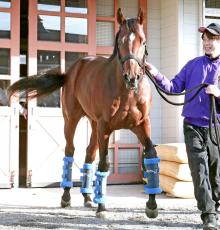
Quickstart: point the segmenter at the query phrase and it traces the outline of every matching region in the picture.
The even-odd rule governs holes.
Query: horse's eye
[[[126,39],[125,35],[124,37],[122,37],[121,41],[123,45],[125,43]]]
[[[122,41],[120,39],[118,42],[118,47],[121,47],[122,45]]]
[[[142,41],[144,42],[141,44],[146,45],[146,41]]]

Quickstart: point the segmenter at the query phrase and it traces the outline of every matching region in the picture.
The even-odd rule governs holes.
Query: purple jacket
[[[187,63],[175,77],[170,81],[164,76],[160,73],[157,75],[155,77],[156,82],[164,89],[169,92],[173,92],[178,93],[189,90],[198,85],[202,83],[214,84],[216,77],[216,75],[220,75],[220,57],[216,60],[212,60],[206,56],[202,56],[191,60]],[[210,109],[210,103],[209,94],[205,94],[205,87],[200,92],[192,101],[188,103],[183,106],[182,115],[189,123],[202,127],[208,127],[209,123]],[[191,98],[195,91],[184,96],[186,101]]]

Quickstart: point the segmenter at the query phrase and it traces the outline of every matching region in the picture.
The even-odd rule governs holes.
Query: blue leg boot
[[[93,192],[93,165],[88,163],[84,163],[82,170],[81,168],[80,171],[84,175],[80,177],[82,184],[80,191],[83,194],[84,198],[84,206],[87,207],[92,207],[92,202],[91,197],[90,197]]]
[[[106,208],[105,210],[106,193],[107,177],[109,174],[109,172],[102,172],[98,171],[94,174],[96,175],[95,189],[94,194],[95,192],[95,196],[93,200],[93,202],[98,204],[98,208],[96,214],[97,217],[101,218],[105,218],[105,214]]]
[[[74,161],[73,157],[64,157],[63,159],[64,163],[63,168],[62,180],[60,184],[60,187],[64,188],[64,192],[61,201],[61,207],[69,207],[71,203],[70,193],[70,189],[73,185],[72,178],[72,165]]]
[[[144,163],[145,167],[144,178],[145,178],[147,182],[145,186],[144,185],[144,190],[146,194],[158,194],[162,191],[159,186],[159,168],[158,163],[160,162],[160,158],[156,157],[158,158],[144,158]]]

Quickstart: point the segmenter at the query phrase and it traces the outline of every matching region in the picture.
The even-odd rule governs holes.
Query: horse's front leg
[[[98,133],[99,153],[99,160],[98,169],[96,172],[95,193],[94,202],[98,204],[97,213],[96,211],[96,216],[100,218],[105,218],[106,216],[106,209],[105,205],[106,197],[106,193],[107,177],[109,174],[109,168],[108,149],[108,145],[110,133],[107,128],[106,129],[105,123],[98,123]]]
[[[150,218],[155,218],[159,215],[158,214],[156,199],[156,194],[157,194],[161,193],[161,189],[159,187],[159,166],[158,168],[159,158],[157,157],[157,153],[154,147],[150,138],[150,127],[151,129],[149,117],[148,119],[139,126],[138,126],[131,130],[137,135],[137,136],[144,147],[143,154],[143,164],[144,178],[145,176],[147,182],[144,188],[145,193],[149,195],[149,199],[146,203],[146,211],[145,209],[146,215]]]
[[[152,144],[151,146],[146,146],[144,149],[143,156],[144,166],[143,171],[144,169],[144,178],[146,178],[147,183],[145,184],[144,189],[145,193],[150,195],[149,196],[149,200],[146,204],[146,211],[145,209],[146,215],[150,218],[155,218],[158,216],[158,212],[156,200],[156,194],[157,194],[161,193],[161,189],[159,187],[159,167],[158,165],[160,160],[157,156],[157,154],[155,149]]]

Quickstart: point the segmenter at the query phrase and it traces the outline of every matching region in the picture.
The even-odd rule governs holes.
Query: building
[[[158,67],[162,73],[171,78],[190,59],[202,53],[200,37],[198,33],[198,27],[211,21],[219,21],[220,0],[87,0],[0,0],[0,87],[5,88],[20,78],[36,74],[55,67],[60,68],[62,72],[66,71],[78,57],[86,55],[103,55],[108,56],[112,53],[115,35],[118,28],[115,15],[118,8],[122,8],[124,15],[128,17],[136,16],[139,8],[143,9],[146,18],[144,27],[146,32],[149,57],[149,61]],[[47,97],[34,100],[28,102],[28,119],[19,116],[18,101],[11,101],[10,106],[0,106],[0,136],[1,140],[0,151],[0,187],[23,186],[54,186],[60,181],[64,152],[63,121],[60,102],[60,90]],[[109,178],[109,183],[122,183],[138,181],[141,177],[141,158],[142,148],[137,139],[131,132],[125,130],[115,131],[112,136],[109,151],[111,163],[111,174]],[[151,115],[152,129],[152,139],[155,144],[173,142],[183,142],[181,108],[170,105],[163,101],[153,89],[153,107]],[[76,131],[75,144],[76,148],[73,178],[79,179],[79,168],[83,164],[86,148],[91,130],[87,120],[83,118]],[[181,101],[182,97],[174,100]]]

